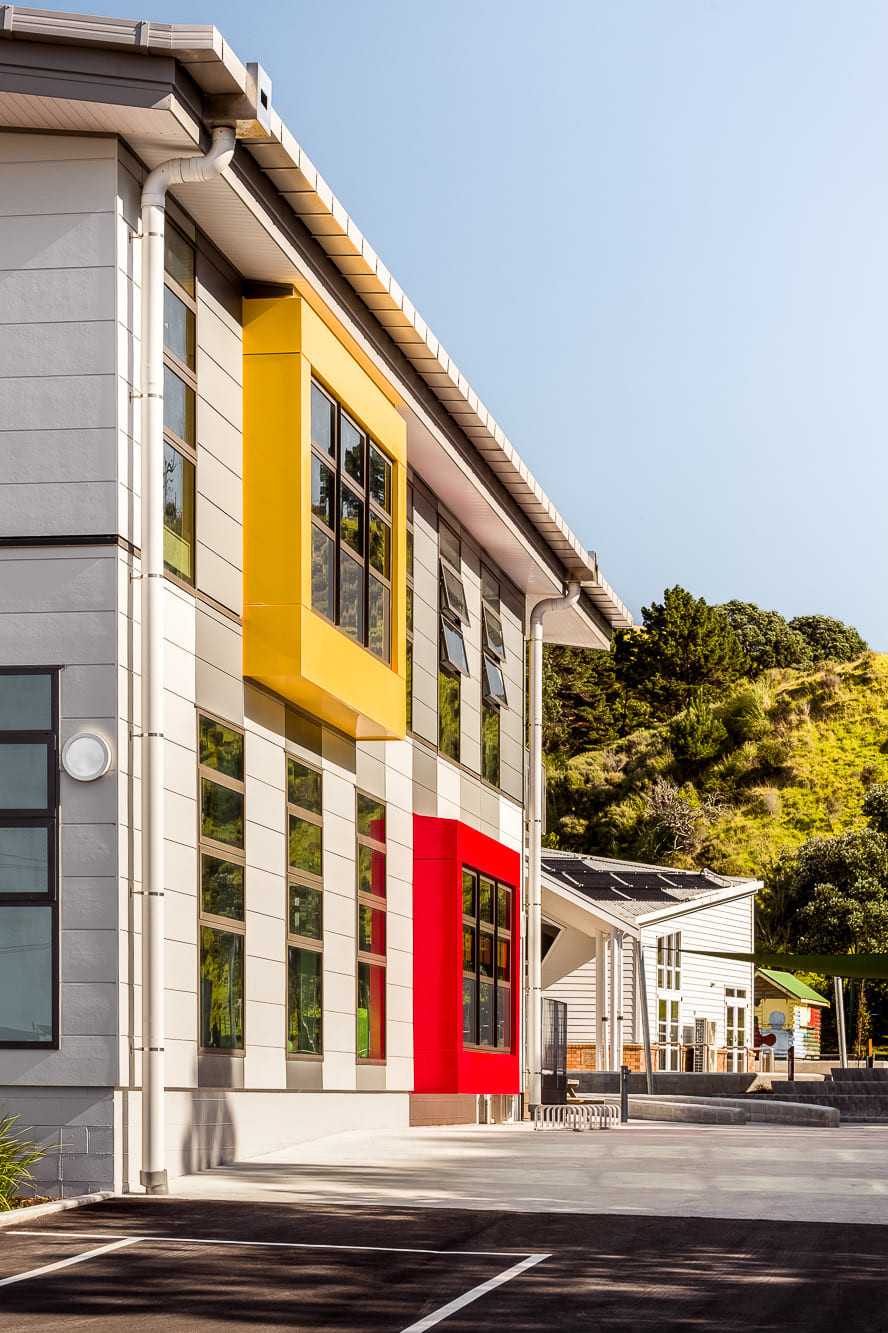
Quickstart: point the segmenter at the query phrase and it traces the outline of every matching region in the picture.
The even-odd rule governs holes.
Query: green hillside
[[[863,825],[861,803],[869,785],[888,780],[888,656],[868,652],[848,663],[825,663],[805,674],[784,667],[767,670],[754,681],[740,680],[718,703],[700,703],[672,720],[571,756],[548,756],[548,845],[583,851],[657,860],[678,866],[704,865],[721,872],[763,876],[783,850],[793,851],[808,838]],[[712,738],[707,759],[681,758],[707,748],[686,743],[687,727]]]

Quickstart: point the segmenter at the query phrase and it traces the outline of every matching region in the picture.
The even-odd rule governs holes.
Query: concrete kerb
[[[118,1196],[112,1191],[103,1191],[60,1200],[52,1200],[42,1204],[28,1205],[7,1211],[0,1212],[0,1229],[14,1226],[64,1211],[95,1203],[103,1202]]]
[[[785,1102],[770,1098],[741,1098],[713,1097],[697,1098],[687,1095],[674,1095],[666,1097],[637,1094],[629,1097],[629,1118],[709,1124],[744,1124],[752,1122],[828,1128],[839,1127],[841,1114],[833,1108],[809,1103]],[[615,1099],[608,1097],[612,1104]]]

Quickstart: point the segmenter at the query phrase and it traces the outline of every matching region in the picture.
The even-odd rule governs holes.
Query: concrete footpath
[[[341,1133],[172,1181],[171,1192],[178,1197],[251,1201],[504,1210],[521,1212],[738,1218],[888,1224],[888,1127],[878,1125],[815,1129],[773,1125],[711,1126],[635,1122],[606,1132],[534,1131],[528,1126],[447,1127]]]

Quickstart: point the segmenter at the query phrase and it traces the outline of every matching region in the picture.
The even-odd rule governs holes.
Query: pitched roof
[[[829,1001],[790,973],[761,967],[756,970],[756,977],[761,976],[791,996],[819,1006],[828,1006]]]

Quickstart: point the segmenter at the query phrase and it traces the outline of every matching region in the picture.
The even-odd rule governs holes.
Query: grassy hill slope
[[[728,732],[716,755],[706,761],[681,760],[674,721],[563,761],[548,761],[548,845],[590,852],[660,860],[678,866],[706,865],[717,871],[760,876],[783,850],[793,850],[808,838],[863,824],[860,805],[868,785],[888,780],[888,656],[870,653],[843,665],[826,664],[806,676],[790,670],[773,670],[753,684],[743,682],[730,698],[711,708]]]

